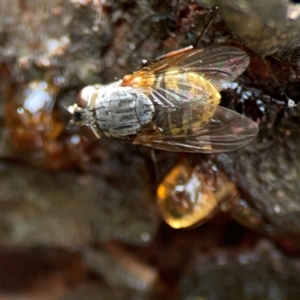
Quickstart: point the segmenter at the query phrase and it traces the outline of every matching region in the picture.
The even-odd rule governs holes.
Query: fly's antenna
[[[206,33],[209,27],[210,27],[217,15],[217,12],[218,8],[219,7],[215,6],[211,9],[211,16],[209,21],[205,27],[202,31],[200,35],[197,38],[194,44],[193,45],[194,48],[199,44],[203,37]]]

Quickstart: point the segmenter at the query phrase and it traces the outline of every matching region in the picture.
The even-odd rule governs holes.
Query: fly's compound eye
[[[87,86],[81,90],[77,96],[76,102],[79,108],[87,108],[91,103],[91,101],[96,94],[97,96],[97,89],[93,86]]]
[[[102,87],[99,85],[87,86],[81,90],[77,96],[76,103],[76,108],[73,113],[73,117],[74,123],[80,126],[80,133],[84,136],[89,140],[96,140],[101,138],[102,133],[100,129],[94,124],[95,122],[92,111],[94,106],[95,106],[95,102],[97,98],[99,90]]]

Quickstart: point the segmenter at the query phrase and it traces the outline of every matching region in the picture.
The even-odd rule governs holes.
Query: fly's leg
[[[293,99],[289,98],[287,94],[285,92],[283,88],[277,79],[277,78],[273,72],[272,73],[272,68],[269,63],[264,57],[263,60],[265,64],[268,68],[270,70],[270,74],[276,85],[277,85],[280,90],[282,94],[286,99],[286,103],[289,109],[292,111],[297,107],[297,105]]]
[[[188,52],[194,48],[192,45],[178,50],[172,51],[168,53],[163,55],[156,58],[153,62],[159,61],[163,59],[169,58],[174,56]]]
[[[151,149],[151,159],[153,163],[154,167],[155,175],[155,179],[158,184],[159,182],[159,176],[158,167],[157,158],[155,152],[155,150],[153,149]]]
[[[206,33],[208,29],[211,25],[213,21],[216,17],[217,16],[217,12],[218,6],[217,8],[216,6],[212,8],[211,13],[211,17],[209,21],[205,27],[202,31],[201,33],[197,38],[193,46],[193,47],[197,48],[196,47],[200,42],[203,37]]]

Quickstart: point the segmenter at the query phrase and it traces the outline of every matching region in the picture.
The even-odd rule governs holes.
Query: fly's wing
[[[221,90],[224,84],[232,81],[243,72],[248,65],[249,59],[245,52],[237,48],[229,46],[215,46],[202,49],[195,49],[167,55],[159,59],[149,66],[124,77],[121,85],[129,85],[143,93],[147,94],[154,104],[155,110],[155,115],[153,119],[153,127],[158,129],[151,132],[147,129],[137,134],[132,142],[164,150],[174,151],[207,153],[233,151],[245,146],[253,140],[259,130],[257,124],[244,116],[222,107],[218,107],[220,96],[217,90]]]
[[[226,108],[219,106],[216,110],[214,115],[210,122],[202,126],[197,126],[201,120],[195,118],[189,122],[182,125],[190,129],[188,134],[175,134],[171,131],[153,133],[150,135],[146,135],[142,133],[137,135],[133,142],[136,144],[141,144],[158,149],[179,152],[204,153],[216,153],[234,151],[244,147],[250,143],[256,136],[259,130],[257,123],[246,117]]]
[[[179,73],[196,73],[200,75],[210,82],[219,91],[224,89],[224,84],[234,81],[237,77],[243,73],[249,64],[249,57],[244,51],[238,48],[230,46],[212,46],[200,49],[188,49],[184,52],[178,51],[177,55],[175,50],[172,55],[168,54],[159,58],[147,67],[142,68],[131,75],[133,77],[142,76],[145,83],[151,85],[157,75],[168,72],[172,69],[172,76],[175,76]]]

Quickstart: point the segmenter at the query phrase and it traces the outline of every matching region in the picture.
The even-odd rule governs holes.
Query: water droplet
[[[141,235],[141,240],[144,242],[148,242],[150,238],[150,234],[147,232],[143,232]]]
[[[19,114],[23,114],[24,113],[24,109],[22,107],[18,107],[17,110],[18,115]]]

